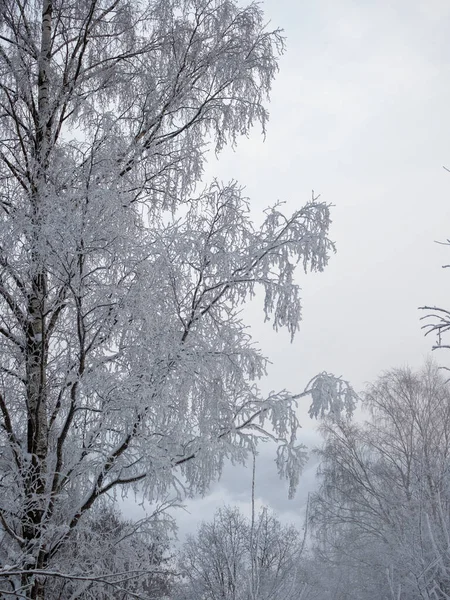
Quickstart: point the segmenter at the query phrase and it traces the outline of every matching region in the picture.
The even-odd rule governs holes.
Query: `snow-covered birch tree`
[[[5,558],[0,571],[1,594],[41,600],[56,578],[94,577],[60,561],[76,531],[89,525],[89,513],[100,500],[113,502],[116,494],[133,488],[150,500],[159,500],[170,490],[205,491],[225,460],[244,461],[259,439],[271,435],[279,441],[278,464],[281,473],[295,484],[303,454],[296,441],[295,396],[285,391],[262,397],[256,382],[265,372],[266,360],[254,345],[240,317],[240,307],[259,287],[263,289],[265,318],[295,334],[300,320],[299,289],[293,278],[296,263],[305,270],[323,270],[334,247],[328,236],[330,207],[314,198],[290,216],[283,215],[279,204],[265,211],[260,227],[253,227],[241,188],[236,182],[200,184],[206,151],[234,143],[256,123],[265,131],[268,116],[266,104],[284,42],[279,30],[268,30],[259,4],[242,5],[233,0],[1,0],[0,13],[0,531]],[[338,407],[343,396],[350,402],[352,394],[325,375],[312,382],[316,403],[325,390],[326,402]]]

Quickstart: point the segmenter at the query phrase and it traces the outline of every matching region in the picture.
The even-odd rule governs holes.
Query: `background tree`
[[[75,537],[89,540],[90,514],[100,500],[114,502],[116,490],[132,488],[150,500],[158,500],[169,490],[204,492],[227,458],[242,462],[260,437],[272,436],[279,441],[278,466],[294,487],[304,455],[296,440],[295,396],[283,391],[263,398],[255,382],[265,373],[266,360],[254,346],[239,315],[241,305],[254,294],[257,284],[265,290],[264,316],[295,335],[300,319],[300,299],[293,275],[297,262],[306,270],[323,270],[334,247],[328,238],[329,206],[314,199],[287,218],[277,205],[266,211],[259,229],[250,222],[248,205],[237,183],[213,183],[198,192],[207,148],[211,143],[216,152],[259,122],[264,132],[268,115],[265,105],[284,43],[278,30],[267,31],[259,4],[243,6],[232,0],[2,0],[0,12],[0,521],[6,557],[0,572],[1,594],[38,599],[54,586],[54,578],[100,577],[96,571],[82,572],[76,563],[67,573],[61,560]],[[343,383],[322,375],[311,383],[317,411],[321,400],[336,407],[345,399],[350,407],[353,398]]]
[[[251,600],[255,598],[262,600],[285,600],[301,598],[301,592],[304,585],[302,581],[300,563],[303,547],[303,536],[293,526],[283,526],[277,518],[264,507],[256,518],[253,535],[251,521],[246,518],[235,508],[218,509],[212,522],[202,524],[195,536],[189,536],[184,546],[180,559],[180,570],[185,579],[174,595],[185,600],[193,600],[199,598],[206,600]]]
[[[450,450],[450,395],[448,385],[435,365],[429,364],[418,374],[406,369],[389,371],[368,389],[364,404],[370,412],[370,419],[361,426],[342,419],[328,419],[323,426],[326,442],[322,451],[321,486],[312,503],[312,517],[317,536],[316,547],[317,555],[342,584],[341,589],[331,588],[330,598],[357,598],[362,599],[388,598],[392,600],[421,599],[437,600],[450,597],[449,577],[450,489],[448,482]]]

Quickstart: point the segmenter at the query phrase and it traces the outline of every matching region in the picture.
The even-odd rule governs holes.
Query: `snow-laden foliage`
[[[294,271],[297,263],[305,270],[323,270],[334,247],[328,238],[330,207],[314,198],[291,216],[284,216],[279,204],[266,211],[260,228],[252,226],[247,203],[238,184],[213,182],[198,193],[207,148],[219,151],[258,123],[266,130],[267,101],[283,42],[280,32],[266,29],[259,4],[244,6],[232,0],[2,0],[0,10],[0,528],[6,555],[0,585],[18,597],[42,598],[56,576],[100,577],[69,564],[70,546],[89,526],[89,513],[100,500],[113,502],[119,489],[124,495],[131,488],[151,501],[159,501],[167,492],[204,492],[227,458],[241,463],[260,438],[272,436],[279,441],[278,467],[295,487],[305,453],[297,442],[296,396],[284,391],[263,397],[256,383],[265,372],[266,361],[253,343],[239,312],[259,287],[264,295],[264,318],[294,334],[298,329],[301,306]],[[340,381],[327,376],[325,388],[335,407],[345,390]],[[312,387],[317,411],[319,386]]]
[[[330,418],[338,419],[343,415],[348,418],[351,417],[356,406],[357,400],[357,396],[349,383],[341,378],[338,378],[330,374],[323,372],[318,375],[308,384],[307,388],[312,398],[312,401],[309,412],[310,416],[316,418],[328,416]]]
[[[88,514],[86,526],[76,530],[71,538],[71,543],[64,548],[60,560],[77,565],[78,577],[66,576],[53,577],[46,590],[45,600],[54,600],[73,597],[82,600],[108,600],[112,598],[143,597],[147,600],[159,600],[170,597],[175,577],[170,551],[167,525],[171,525],[159,511],[150,519],[126,521],[121,514],[112,510],[107,503],[101,502]]]

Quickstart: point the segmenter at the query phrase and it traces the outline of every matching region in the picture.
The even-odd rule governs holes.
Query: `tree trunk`
[[[32,185],[31,200],[33,215],[33,228],[31,233],[32,265],[33,272],[31,289],[29,293],[27,313],[26,376],[27,384],[26,388],[28,417],[27,422],[27,444],[30,461],[28,473],[25,481],[26,495],[29,499],[27,511],[24,517],[23,536],[27,543],[30,557],[29,569],[43,569],[47,564],[47,554],[42,539],[42,531],[46,500],[46,482],[45,478],[48,447],[47,397],[46,380],[47,361],[45,319],[47,285],[45,266],[40,249],[41,228],[43,223],[42,204],[46,194],[46,175],[51,134],[51,125],[49,99],[49,66],[51,55],[52,11],[52,0],[43,0],[41,46],[38,64],[38,120],[36,124],[35,145],[35,169]],[[25,574],[26,582],[29,586],[26,596],[33,600],[44,600],[44,581]]]

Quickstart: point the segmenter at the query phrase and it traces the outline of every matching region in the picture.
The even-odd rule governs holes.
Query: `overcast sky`
[[[277,200],[286,201],[286,210],[294,210],[310,199],[312,189],[333,206],[331,238],[337,242],[337,252],[324,273],[298,277],[303,297],[303,324],[292,345],[286,332],[275,334],[256,308],[248,312],[254,335],[273,364],[263,388],[300,391],[310,378],[323,369],[345,377],[359,390],[382,371],[397,366],[419,367],[430,351],[433,339],[422,337],[418,307],[426,303],[450,307],[450,273],[440,266],[450,260],[450,248],[433,242],[450,238],[450,175],[442,167],[450,164],[450,2],[446,0],[266,0],[263,4],[270,25],[284,28],[288,48],[280,63],[280,72],[274,85],[270,109],[271,117],[265,142],[257,130],[250,139],[241,140],[236,151],[227,150],[209,165],[208,174],[226,180],[233,178],[245,186],[255,214]],[[208,497],[187,502],[190,513],[177,513],[181,538],[201,520],[210,518],[218,506],[231,502],[249,510],[251,469],[228,469]],[[277,480],[271,448],[263,448],[257,470],[258,503],[270,503],[283,519],[300,522],[307,491],[314,486],[315,462],[306,469],[296,500],[287,501],[287,486]],[[305,416],[302,442],[311,445],[317,442],[317,435]],[[450,353],[435,356],[443,363],[450,363]]]

